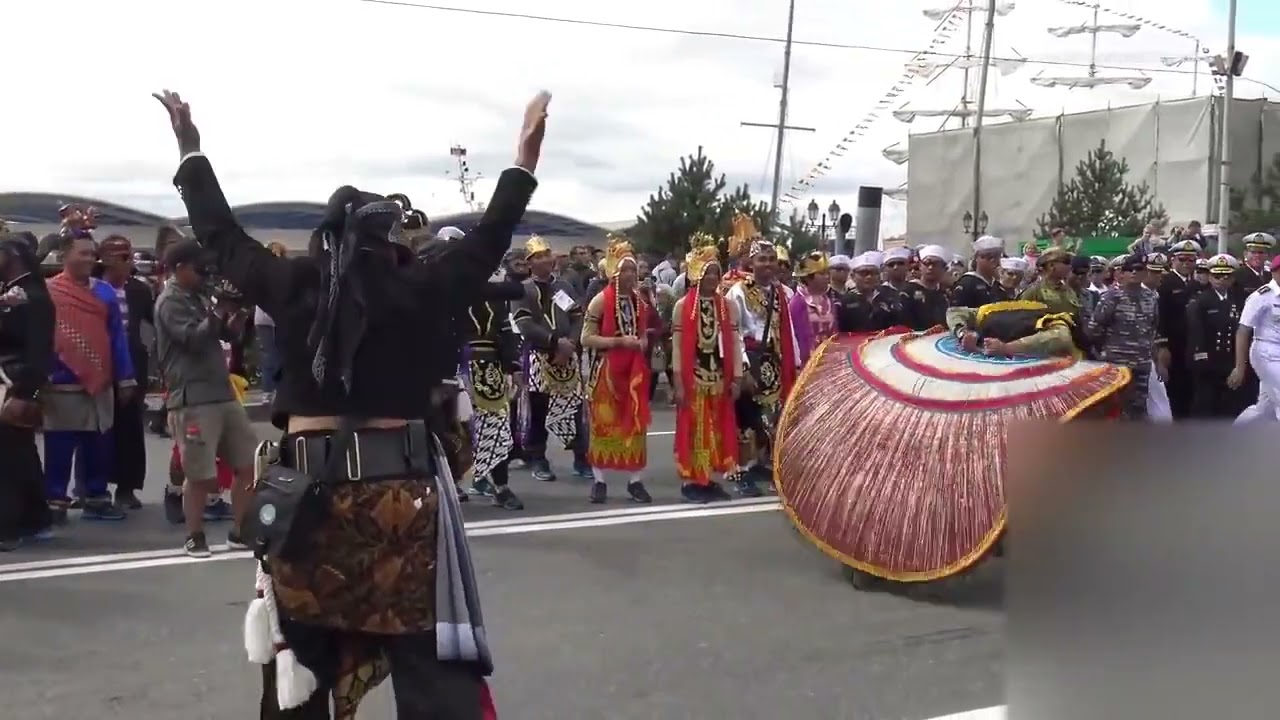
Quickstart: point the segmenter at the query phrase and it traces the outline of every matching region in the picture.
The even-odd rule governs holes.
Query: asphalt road
[[[586,503],[586,481],[534,482],[525,472],[513,472],[513,485],[528,507],[516,514],[473,502],[465,509],[498,665],[493,685],[503,720],[777,720],[922,720],[1002,704],[1003,617],[999,607],[1000,567],[984,568],[946,604],[852,589],[834,564],[799,539],[769,501],[702,508],[678,505],[678,485],[671,462],[673,417],[658,411],[650,443],[652,508],[632,508],[619,497],[603,508]],[[259,671],[244,660],[240,621],[251,592],[252,562],[234,554],[196,562],[176,553],[183,534],[165,523],[158,502],[166,476],[167,443],[154,438],[145,508],[119,524],[72,523],[56,540],[0,557],[0,717],[10,720],[116,717],[143,720],[255,717]],[[367,700],[362,718],[394,718],[386,687]]]

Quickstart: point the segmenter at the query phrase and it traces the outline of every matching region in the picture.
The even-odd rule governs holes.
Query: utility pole
[[[1230,167],[1231,163],[1230,118],[1234,94],[1235,59],[1236,49],[1237,0],[1229,0],[1227,46],[1225,60],[1226,75],[1224,81],[1219,178],[1219,198],[1218,221],[1219,231],[1217,253],[1224,254],[1228,253],[1228,244],[1230,213]]]
[[[975,9],[973,0],[966,0],[966,41],[964,59],[962,95],[961,102],[962,114],[960,118],[962,128],[968,128],[969,117],[968,113],[970,102],[969,98],[971,79],[971,72],[970,65],[972,57],[972,47],[973,17]]]
[[[996,0],[989,0],[983,43],[982,56],[983,60],[980,72],[979,86],[976,102],[977,106],[974,127],[973,203],[972,215],[975,220],[973,227],[973,240],[976,240],[981,232],[977,220],[982,214],[981,191],[981,154],[982,146],[981,137],[983,126],[989,72],[991,59],[996,11]]]

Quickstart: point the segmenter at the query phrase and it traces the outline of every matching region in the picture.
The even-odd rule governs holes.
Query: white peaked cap
[[[911,250],[906,247],[896,247],[885,251],[883,260],[884,262],[895,261],[909,261],[911,254]]]
[[[828,262],[829,267],[839,267],[844,266],[846,268],[850,266],[852,261],[850,257],[846,255],[833,255]]]
[[[954,254],[939,245],[925,245],[919,249],[918,253],[921,260],[929,258],[940,260],[949,263],[953,260]]]
[[[879,253],[868,252],[857,256],[852,259],[851,265],[851,269],[856,271],[862,269],[871,268],[880,269]]]
[[[465,232],[459,228],[452,226],[448,226],[441,229],[436,235],[437,239],[448,240],[456,240],[465,237]]]
[[[1009,257],[1001,259],[1000,266],[1002,270],[1017,272],[1025,272],[1029,264],[1022,258]]]
[[[1218,266],[1225,265],[1234,268],[1239,267],[1239,261],[1234,256],[1227,254],[1216,254],[1208,260],[1208,265],[1211,267],[1216,265]]]
[[[973,242],[973,251],[977,253],[995,250],[999,250],[1003,251],[1005,243],[1002,239],[991,235],[983,235]]]

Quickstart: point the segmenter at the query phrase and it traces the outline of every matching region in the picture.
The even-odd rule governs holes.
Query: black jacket
[[[29,273],[11,283],[0,285],[0,295],[19,286],[28,295],[25,303],[0,309],[0,365],[13,384],[9,391],[12,396],[25,400],[35,400],[48,381],[54,354],[55,309],[42,277]]]

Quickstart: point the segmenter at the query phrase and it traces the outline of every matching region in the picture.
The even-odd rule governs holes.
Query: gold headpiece
[[[785,264],[790,264],[791,260],[788,249],[781,245],[775,245],[775,253],[780,264],[787,263]]]
[[[693,235],[689,240],[692,248],[686,257],[686,278],[693,283],[700,281],[704,275],[708,266],[712,264],[719,266],[720,262],[717,240],[709,234],[700,232]]]
[[[633,264],[635,260],[633,248],[628,238],[623,235],[610,233],[607,237],[608,244],[603,261],[606,276],[611,279],[617,277],[624,263],[629,259]]]
[[[795,272],[796,277],[808,277],[820,272],[828,271],[829,267],[829,261],[825,253],[818,251],[813,251],[801,258],[799,264],[798,268]]]
[[[551,247],[546,241],[539,236],[533,234],[525,243],[525,260],[531,259],[535,255],[546,252],[551,252]]]
[[[741,213],[737,213],[732,221],[733,232],[729,242],[729,252],[731,257],[740,257],[748,251],[754,241],[760,238],[761,234],[754,220],[748,215]]]

